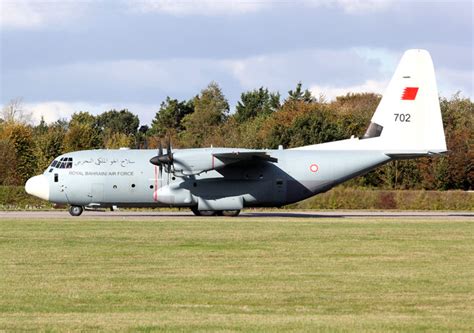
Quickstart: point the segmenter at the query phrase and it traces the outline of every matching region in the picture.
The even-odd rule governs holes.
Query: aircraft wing
[[[237,151],[233,152],[217,153],[213,154],[213,156],[225,164],[230,164],[239,162],[244,161],[266,161],[274,163],[279,161],[278,159],[270,156],[268,153],[260,151],[244,151],[242,152]]]
[[[277,158],[273,157],[265,151],[260,150],[236,149],[231,149],[223,148],[216,151],[210,150],[199,150],[177,151],[173,156],[173,173],[179,175],[193,175],[212,170],[217,170],[225,167],[231,164],[239,163],[262,162],[270,162],[274,163],[278,161]]]

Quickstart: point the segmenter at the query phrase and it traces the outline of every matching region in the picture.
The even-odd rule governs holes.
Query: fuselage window
[[[51,167],[54,167],[52,168],[57,167],[55,166],[59,163],[58,162],[57,160],[54,160],[51,165]]]

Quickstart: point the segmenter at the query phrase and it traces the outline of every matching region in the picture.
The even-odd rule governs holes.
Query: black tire
[[[213,216],[217,215],[217,212],[216,211],[208,210],[204,210],[200,211],[201,216]]]
[[[194,214],[194,215],[199,216],[212,216],[216,215],[217,212],[216,211],[208,210],[199,210],[195,207],[192,207],[191,210]]]
[[[83,207],[81,206],[74,206],[74,205],[69,207],[69,211],[70,215],[75,216],[80,216],[83,212]]]
[[[221,212],[223,216],[234,217],[239,215],[240,211],[241,210],[225,210]]]

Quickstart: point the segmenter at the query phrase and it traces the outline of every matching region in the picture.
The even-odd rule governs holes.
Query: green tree
[[[440,105],[442,113],[446,140],[449,153],[443,158],[447,161],[435,160],[434,163],[440,163],[439,167],[435,167],[441,174],[437,176],[438,183],[436,188],[443,189],[457,189],[472,190],[474,181],[474,104],[467,98],[462,98],[458,92],[449,100],[443,97],[440,101]]]
[[[126,109],[124,109],[119,111],[115,110],[111,110],[103,113],[96,117],[97,126],[102,132],[107,133],[122,133],[128,136],[135,136],[139,125],[139,117]]]
[[[40,173],[44,171],[48,166],[54,158],[62,154],[64,147],[64,141],[66,133],[66,128],[65,123],[61,121],[58,121],[46,127],[46,131],[35,129],[35,135],[34,139],[36,144],[35,145],[35,153],[37,160],[37,168],[36,173]],[[41,124],[38,126],[42,126]]]
[[[308,89],[303,90],[302,87],[302,83],[300,82],[299,81],[294,91],[292,90],[288,91],[288,95],[289,95],[286,101],[284,102],[296,102],[294,101],[301,102],[310,103],[314,101],[313,97]]]
[[[294,147],[299,146],[315,144],[327,142],[344,139],[344,135],[337,123],[337,119],[330,109],[324,105],[319,105],[315,104],[312,108],[311,112],[307,112],[295,118],[291,127],[290,128],[290,136],[291,134],[289,145]]]
[[[33,135],[36,136],[45,134],[48,130],[48,126],[45,121],[43,116],[42,116],[39,124],[33,128]]]
[[[0,185],[11,185],[16,183],[16,158],[14,149],[13,145],[7,137],[0,136]]]
[[[67,152],[81,150],[101,148],[101,131],[94,116],[86,112],[80,112],[72,115],[67,132],[64,138],[64,151]]]
[[[8,123],[4,129],[5,133],[5,136],[8,140],[15,157],[15,184],[17,185],[24,184],[29,177],[33,176],[36,166],[37,161],[34,153],[34,144],[31,127],[20,123]]]
[[[73,114],[69,123],[69,126],[81,125],[88,125],[92,128],[94,128],[97,132],[99,131],[96,117],[91,114],[88,112],[81,111]]]
[[[345,138],[348,138],[353,135],[358,137],[362,137],[370,124],[370,120],[376,109],[381,99],[381,96],[373,93],[349,93],[343,96],[338,96],[335,101],[328,104],[333,113],[337,116],[337,123],[343,133],[345,133]]]
[[[193,101],[194,107],[194,112],[184,117],[183,124],[186,130],[183,134],[184,141],[188,146],[195,147],[201,146],[205,141],[208,136],[212,136],[215,132],[217,127],[222,124],[226,120],[229,110],[229,105],[219,86],[215,82],[211,82],[208,87],[201,91],[200,95],[196,96]]]
[[[165,101],[161,103],[160,109],[156,114],[152,122],[150,131],[150,135],[155,135],[161,137],[166,136],[166,134],[173,130],[176,132],[181,132],[184,128],[182,122],[183,118],[194,111],[194,106],[192,100],[188,101],[180,101],[167,97]]]
[[[133,145],[134,140],[132,136],[128,136],[127,134],[118,132],[114,132],[104,138],[104,144],[105,148],[110,149],[116,149],[124,147],[129,147]]]
[[[240,123],[261,115],[268,115],[280,108],[280,97],[279,93],[273,93],[269,92],[267,88],[259,87],[261,88],[246,92],[241,94],[241,99],[238,103],[236,107],[235,119]]]

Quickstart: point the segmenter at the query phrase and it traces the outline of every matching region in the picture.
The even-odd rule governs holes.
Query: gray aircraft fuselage
[[[69,168],[49,167],[44,174],[49,184],[49,201],[60,204],[97,207],[162,207],[166,206],[197,207],[201,210],[236,210],[245,207],[277,207],[299,201],[325,191],[349,179],[367,172],[376,167],[389,161],[390,157],[381,152],[367,151],[312,151],[290,150],[263,150],[267,154],[278,161],[274,162],[262,160],[249,160],[226,165],[217,170],[211,170],[192,175],[178,175],[169,173],[150,163],[150,159],[156,155],[156,150],[103,150],[81,151],[64,154],[56,159],[58,162],[61,158],[72,159]],[[195,152],[203,159],[213,159],[213,154],[243,150],[228,148],[202,148],[181,150]],[[173,150],[179,155],[180,150]]]

